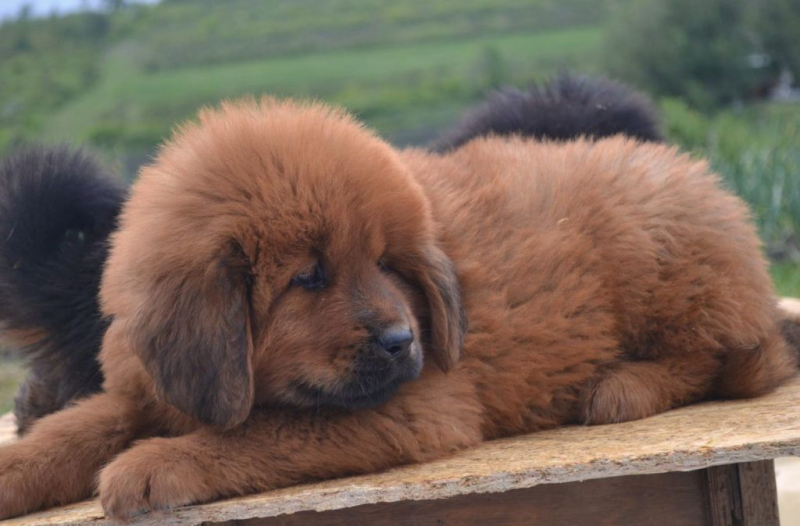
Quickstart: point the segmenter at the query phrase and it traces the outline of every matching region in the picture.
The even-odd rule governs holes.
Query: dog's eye
[[[383,258],[378,260],[376,264],[377,264],[378,268],[383,272],[391,272],[392,270],[388,265],[386,261]]]
[[[326,279],[324,270],[318,262],[310,271],[297,275],[292,280],[292,285],[299,286],[308,290],[315,290],[323,288],[326,284]]]

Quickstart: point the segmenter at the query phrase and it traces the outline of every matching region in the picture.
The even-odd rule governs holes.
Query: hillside
[[[638,37],[631,45],[648,50],[649,25],[627,32],[625,14],[638,4],[607,0],[410,0],[401,3],[378,0],[163,0],[157,5],[131,5],[112,12],[81,13],[44,19],[22,19],[0,25],[0,156],[15,145],[37,140],[90,146],[130,179],[177,123],[191,117],[198,108],[228,97],[271,95],[318,98],[346,106],[396,145],[425,144],[494,86],[508,84],[522,86],[566,68],[584,72],[606,72],[620,54],[614,43],[627,33]],[[731,188],[751,204],[768,251],[777,263],[773,272],[784,294],[800,295],[800,279],[796,263],[800,258],[800,104],[755,103],[729,105],[707,112],[680,98],[659,99],[668,140],[709,159]],[[727,39],[713,38],[689,16],[687,23],[705,49],[725,48]],[[669,74],[669,83],[700,89],[694,81]],[[713,74],[713,63],[702,70]]]
[[[41,20],[22,20],[1,27],[0,36],[0,110],[6,121],[0,132],[0,151],[31,138],[89,144],[122,163],[130,176],[175,123],[192,115],[198,107],[226,97],[263,93],[320,98],[347,106],[397,144],[424,143],[491,87],[506,83],[523,84],[566,67],[592,70],[602,34],[599,24],[605,17],[607,1],[572,1],[567,9],[555,0],[413,0],[396,5],[378,0],[339,0],[328,2],[278,0],[260,1],[167,0],[155,6],[132,6],[113,13],[86,13]]]

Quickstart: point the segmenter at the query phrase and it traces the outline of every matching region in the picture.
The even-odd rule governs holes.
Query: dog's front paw
[[[33,480],[28,480],[27,477],[35,477],[37,471],[33,465],[34,459],[28,458],[18,446],[13,445],[0,448],[0,519],[4,519],[25,514],[34,511],[43,507],[43,497],[42,492],[38,491]]]
[[[210,499],[202,479],[202,473],[195,461],[178,451],[174,451],[169,439],[154,438],[136,446],[119,456],[102,471],[99,478],[99,495],[102,506],[107,516],[119,519],[125,519],[155,511],[165,511],[176,507]]]

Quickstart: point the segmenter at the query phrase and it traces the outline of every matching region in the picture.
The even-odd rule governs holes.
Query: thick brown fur
[[[266,99],[225,104],[182,128],[141,175],[123,211],[101,287],[103,310],[112,320],[101,351],[105,391],[40,421],[19,443],[0,449],[0,516],[6,517],[89,496],[96,490],[108,515],[118,517],[436,458],[485,440],[572,423],[602,424],[640,418],[710,397],[747,397],[767,392],[796,372],[796,356],[781,334],[781,320],[758,240],[743,202],[726,192],[706,165],[667,147],[622,138],[554,144],[518,139],[479,139],[444,157],[412,149],[398,153],[345,114],[322,106]]]
[[[6,265],[0,265],[0,323],[5,343],[26,356],[31,372],[19,391],[15,411],[20,435],[38,419],[100,390],[103,380],[97,359],[108,322],[100,316],[97,296],[107,251],[107,240],[114,227],[125,194],[85,152],[74,152],[64,148],[24,148],[10,155],[0,169],[0,254]],[[452,150],[477,137],[514,135],[564,141],[585,137],[596,139],[621,134],[642,140],[661,141],[661,134],[652,101],[619,83],[565,72],[523,92],[510,87],[488,96],[485,102],[467,113],[461,121],[427,149],[439,152]]]

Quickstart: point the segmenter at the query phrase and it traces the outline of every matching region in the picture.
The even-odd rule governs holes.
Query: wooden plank
[[[709,526],[744,526],[738,468],[736,464],[717,466],[705,470],[705,483],[706,487],[705,491],[707,500],[707,516]]]
[[[800,455],[800,379],[796,378],[773,393],[753,400],[713,402],[686,407],[643,420],[608,426],[564,428],[491,442],[435,462],[399,468],[382,473],[305,485],[198,506],[187,507],[157,517],[162,525],[182,525],[273,517],[299,512],[344,509],[370,504],[413,500],[420,501],[517,490],[546,484],[563,483],[610,477],[693,470],[713,466]],[[33,515],[7,523],[36,525],[109,524],[95,500]],[[147,516],[128,524],[152,524],[153,517]],[[5,418],[5,435],[11,435],[13,422]]]
[[[707,518],[710,526],[779,526],[780,522],[778,514],[776,481],[773,461],[752,462],[711,467],[705,471],[705,490],[707,502]]]
[[[324,512],[305,512],[266,519],[256,519],[235,522],[237,526],[497,526],[515,526],[530,525],[543,526],[586,525],[600,526],[646,524],[650,526],[694,526],[705,524],[705,510],[703,498],[704,477],[700,471],[622,477],[542,486],[502,493],[461,496],[443,500],[431,500],[365,505],[349,509]]]
[[[333,510],[383,502],[442,499],[462,495],[510,491],[542,485],[618,476],[692,470],[712,466],[800,455],[800,381],[800,377],[768,395],[752,400],[710,402],[682,408],[640,421],[605,426],[564,428],[491,442],[435,462],[399,468],[382,473],[292,487],[261,494],[180,509],[158,518],[163,525],[179,525],[270,517],[305,511]],[[107,524],[98,503],[92,501],[29,516],[7,524]],[[146,517],[129,524],[148,524],[152,517]]]
[[[0,444],[14,440],[16,437],[16,424],[15,419],[12,413],[0,416]]]
[[[800,320],[800,299],[796,298],[784,298],[780,300],[779,305],[786,313],[793,315],[796,319]]]
[[[777,498],[777,487],[775,474],[774,461],[763,461],[738,464],[741,497],[745,524],[757,526],[780,526]]]

